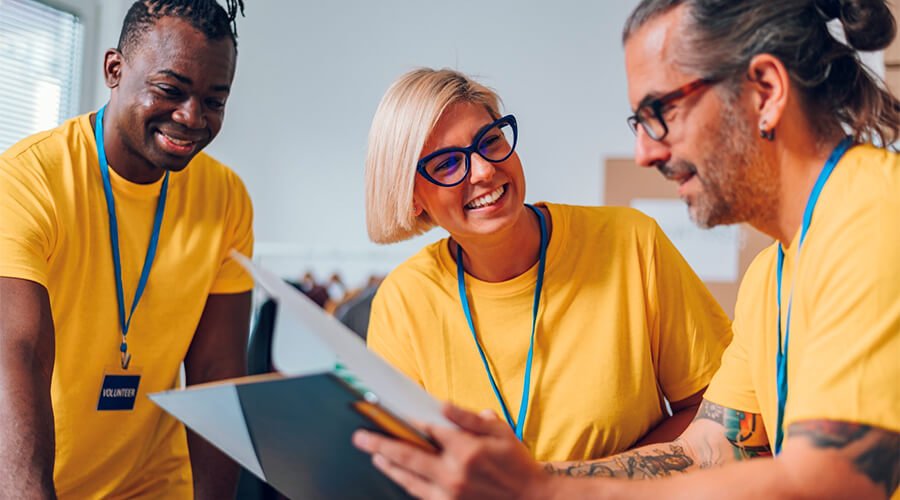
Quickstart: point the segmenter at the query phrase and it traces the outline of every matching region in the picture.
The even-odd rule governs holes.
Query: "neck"
[[[108,105],[104,115],[103,131],[104,149],[109,167],[122,177],[131,182],[139,184],[151,184],[161,179],[165,171],[150,164],[145,160],[132,152],[124,143],[117,127],[114,126],[114,121]],[[96,112],[89,117],[93,132],[96,131]]]
[[[537,215],[523,205],[521,214],[514,225],[501,233],[475,239],[471,238],[466,239],[453,236],[449,243],[450,254],[456,259],[457,243],[463,246],[463,267],[468,274],[480,280],[490,282],[502,282],[516,277],[524,273],[538,261],[540,256],[540,226]],[[544,213],[547,223],[549,240],[550,226],[549,213],[542,207],[537,207]]]
[[[800,227],[809,197],[824,166],[834,149],[844,137],[832,138],[834,139],[820,140],[793,141],[792,146],[782,146],[775,151],[775,161],[778,166],[779,178],[779,194],[775,203],[776,209],[773,217],[765,221],[752,221],[752,225],[779,241],[786,248],[790,247]]]

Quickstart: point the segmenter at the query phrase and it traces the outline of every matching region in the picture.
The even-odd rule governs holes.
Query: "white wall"
[[[238,69],[223,131],[208,151],[234,168],[246,182],[256,208],[256,233],[261,254],[285,252],[303,256],[305,260],[268,262],[283,269],[311,267],[324,274],[341,259],[344,272],[364,274],[367,267],[384,272],[442,233],[435,231],[408,243],[379,248],[367,240],[364,221],[364,161],[368,127],[382,94],[396,77],[417,66],[451,67],[474,75],[500,93],[507,111],[516,114],[520,125],[519,153],[525,167],[529,201],[547,200],[599,205],[602,191],[601,163],[607,155],[630,155],[633,137],[624,120],[629,111],[619,32],[635,1],[475,1],[437,2],[413,0],[349,0],[329,2],[260,1],[248,2],[246,17],[238,20],[239,46]]]
[[[633,137],[624,120],[629,113],[620,37],[623,21],[638,0],[586,2],[582,0],[512,1],[345,0],[324,2],[257,0],[247,2],[246,17],[238,19],[239,47],[238,68],[222,132],[207,150],[242,176],[254,201],[257,254],[268,265],[288,276],[310,271],[320,278],[338,270],[352,287],[373,273],[384,274],[427,243],[445,235],[438,229],[409,242],[382,247],[369,242],[365,231],[363,170],[368,129],[379,99],[393,80],[416,66],[451,67],[476,76],[502,96],[506,111],[517,115],[520,132],[518,151],[525,167],[529,201],[546,200],[581,204],[601,204],[603,158],[630,155]],[[121,23],[132,0],[47,0],[84,15],[88,34],[82,112],[99,108],[109,98],[102,77],[102,52],[116,45]]]
[[[408,242],[383,247],[369,243],[365,232],[363,175],[366,141],[371,118],[383,92],[397,76],[418,66],[451,67],[473,75],[499,92],[507,110],[518,117],[520,132],[519,153],[525,168],[529,201],[547,200],[580,204],[602,204],[602,162],[608,156],[632,156],[633,137],[624,121],[629,112],[620,35],[624,20],[638,0],[613,1],[557,0],[434,1],[430,0],[358,0],[310,1],[254,0],[247,3],[246,18],[238,18],[239,46],[238,67],[224,128],[207,151],[236,170],[244,180],[255,203],[257,254],[265,263],[286,275],[297,276],[310,269],[320,279],[338,269],[352,286],[372,273],[385,273],[426,243],[443,236],[439,229]],[[87,109],[97,109],[109,96],[100,76],[103,50],[116,44],[123,17],[132,0],[49,0],[85,11],[94,26],[85,58]],[[879,74],[884,74],[880,53],[864,55]]]

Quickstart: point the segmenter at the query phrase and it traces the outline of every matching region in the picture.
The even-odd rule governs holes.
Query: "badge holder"
[[[97,406],[97,411],[104,411],[123,410],[128,411],[133,410],[137,396],[142,371],[140,367],[129,366],[131,356],[127,353],[122,353],[122,360],[120,364],[108,365],[104,370],[104,375]]]

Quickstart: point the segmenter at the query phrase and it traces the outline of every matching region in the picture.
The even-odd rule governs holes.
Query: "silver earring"
[[[774,141],[775,135],[775,131],[774,127],[767,131],[765,121],[760,126],[760,134],[761,138],[771,141]]]

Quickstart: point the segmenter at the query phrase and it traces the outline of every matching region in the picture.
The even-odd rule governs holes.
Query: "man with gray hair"
[[[889,44],[897,30],[884,0],[643,0],[630,16],[623,35],[637,161],[676,182],[694,220],[704,228],[746,221],[778,241],[755,258],[743,280],[735,311],[734,336],[694,421],[676,441],[642,447],[604,460],[537,465],[502,422],[486,414],[476,415],[448,405],[445,412],[461,429],[427,428],[443,448],[436,456],[363,431],[354,436],[358,447],[372,454],[375,465],[417,497],[539,498],[588,496],[599,498],[715,497],[766,498],[783,497],[896,498],[900,470],[900,156],[872,145],[895,143],[900,132],[900,103],[861,65],[855,50],[880,50]],[[828,25],[837,18],[843,27],[846,43],[833,38]],[[621,481],[646,478],[667,478],[662,481]]]

